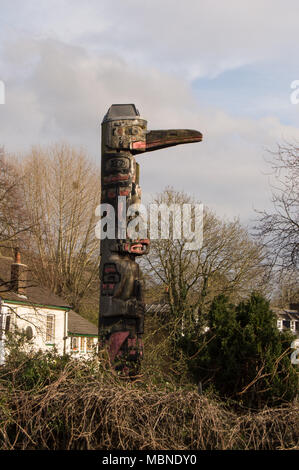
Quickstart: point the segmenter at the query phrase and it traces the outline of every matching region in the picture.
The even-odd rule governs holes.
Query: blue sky
[[[282,124],[299,126],[299,110],[290,103],[290,95],[291,91],[290,84],[298,74],[298,66],[294,63],[286,64],[255,64],[245,65],[235,69],[225,71],[215,77],[201,77],[192,81],[192,87],[200,105],[220,107],[234,116],[239,117],[250,117],[254,119],[265,117],[274,113],[278,115]]]
[[[250,0],[221,2],[214,0],[188,0],[178,3],[168,0],[145,2],[134,0],[38,0],[0,0],[0,78],[6,85],[6,105],[0,105],[0,142],[8,152],[26,153],[35,144],[46,145],[63,140],[84,148],[96,163],[100,158],[100,123],[108,107],[115,102],[134,102],[147,120],[149,129],[168,128],[192,128],[200,130],[204,136],[203,142],[152,153],[140,158],[142,188],[146,200],[168,185],[189,192],[223,217],[240,217],[244,223],[251,223],[255,216],[254,209],[271,208],[267,160],[268,152],[284,140],[299,140],[299,106],[290,103],[291,82],[299,79],[297,38],[299,5],[297,0]]]

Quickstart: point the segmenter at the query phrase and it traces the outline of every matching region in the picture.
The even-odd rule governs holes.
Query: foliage
[[[295,449],[298,420],[298,408],[296,403],[275,409],[268,409],[258,413],[237,414],[213,398],[199,394],[194,390],[164,384],[154,385],[149,377],[133,382],[123,381],[111,370],[104,353],[96,360],[86,361],[58,358],[55,354],[33,353],[23,353],[10,355],[6,364],[0,368],[0,450],[7,450],[84,450],[124,450],[141,449],[145,450],[270,449]]]
[[[6,348],[6,356],[5,363],[0,370],[0,381],[3,380],[12,388],[35,392],[42,390],[47,386],[59,379],[63,371],[69,370],[70,374],[74,380],[83,381],[92,375],[97,376],[105,373],[107,366],[110,370],[107,360],[107,355],[106,351],[102,351],[99,356],[95,352],[90,355],[88,359],[75,359],[70,355],[59,355],[55,348],[48,351],[36,350],[32,345],[32,341],[27,339],[26,333],[21,331],[15,330],[13,334],[6,334],[5,346]],[[102,361],[98,360],[100,356]]]
[[[168,292],[167,301],[170,308],[169,317],[163,320],[170,321],[169,332],[176,330],[179,335],[183,324],[185,329],[190,323],[191,327],[198,319],[199,313],[203,315],[207,312],[209,306],[215,296],[224,293],[234,300],[240,300],[252,290],[266,291],[266,284],[267,270],[264,265],[264,252],[262,247],[251,239],[247,231],[238,220],[229,221],[221,219],[206,207],[203,212],[203,244],[198,250],[185,250],[187,241],[183,236],[180,240],[172,239],[172,231],[168,239],[151,240],[151,248],[143,267],[149,288],[160,294],[160,298],[165,297],[163,290]],[[174,204],[182,205],[188,203],[193,205],[197,202],[185,193],[166,188],[164,192],[156,197],[154,202],[170,207]]]
[[[221,397],[232,399],[245,406],[258,407],[278,405],[293,400],[298,392],[298,375],[290,360],[290,346],[293,339],[292,335],[284,332],[280,333],[275,323],[275,316],[269,308],[269,302],[257,294],[252,294],[248,300],[240,302],[237,306],[230,303],[227,297],[221,295],[214,300],[209,311],[209,330],[204,334],[199,331],[193,331],[193,336],[183,337],[179,345],[189,357],[189,368],[196,381],[202,381],[205,386],[212,384]]]

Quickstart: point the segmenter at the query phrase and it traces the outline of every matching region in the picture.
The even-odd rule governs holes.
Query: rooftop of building
[[[71,310],[71,306],[66,300],[52,292],[49,288],[41,286],[38,283],[34,278],[32,273],[28,267],[24,265],[22,266],[25,267],[27,276],[27,285],[22,294],[15,292],[11,290],[11,266],[14,262],[13,258],[0,256],[0,298],[7,302],[23,305],[21,304],[43,307],[56,308],[70,311],[68,312],[68,334],[88,335],[97,336],[98,332],[97,327],[92,323],[75,312]]]

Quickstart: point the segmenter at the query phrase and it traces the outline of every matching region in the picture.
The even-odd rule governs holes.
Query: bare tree
[[[29,220],[23,202],[21,189],[22,179],[21,175],[14,163],[8,162],[8,156],[6,155],[3,146],[0,149],[0,248],[1,252],[6,252],[18,243],[19,240],[29,228]]]
[[[32,227],[28,249],[31,255],[30,264],[41,283],[48,286],[56,293],[64,296],[74,308],[78,308],[83,298],[87,297],[93,285],[98,279],[99,251],[99,242],[95,237],[95,209],[100,201],[100,176],[98,168],[90,162],[84,152],[76,150],[65,144],[60,144],[45,148],[34,147],[31,152],[25,159],[23,165],[24,182],[23,187],[23,195],[26,207],[30,216]]]
[[[277,307],[284,308],[290,308],[292,305],[299,304],[299,281],[298,270],[294,269],[288,269],[290,270],[285,270],[272,273],[272,277],[275,282],[273,282],[273,292],[272,305]]]
[[[258,211],[259,215],[259,219],[256,229],[256,235],[262,239],[270,254],[272,264],[278,268],[282,272],[296,270],[298,271],[299,249],[299,146],[292,144],[278,145],[277,151],[272,153],[273,159],[270,164],[275,178],[275,183],[272,188],[272,196],[273,208],[272,212],[264,211]]]
[[[204,313],[213,298],[219,294],[224,293],[237,301],[253,290],[265,291],[265,267],[263,266],[264,252],[261,246],[250,238],[245,228],[243,228],[238,220],[230,221],[222,220],[209,210],[205,208],[203,222],[203,243],[200,249],[193,251],[185,250],[187,241],[184,237],[180,240],[173,240],[171,236],[167,239],[152,240],[150,253],[147,257],[146,275],[149,283],[153,283],[156,293],[160,287],[161,296],[166,287],[168,294],[168,300],[170,307],[170,318],[177,318],[180,322],[183,317],[186,322],[194,323],[200,312]],[[188,195],[168,188],[154,200],[158,204],[164,203],[169,206],[172,204],[195,203]]]

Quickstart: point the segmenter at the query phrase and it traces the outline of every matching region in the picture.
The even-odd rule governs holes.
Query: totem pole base
[[[127,319],[115,324],[115,320],[110,319],[110,327],[107,325],[102,327],[101,336],[101,343],[102,347],[107,348],[111,367],[116,371],[121,378],[134,379],[140,377],[140,373],[141,361],[143,357],[143,344],[141,335],[135,333],[136,329],[136,321]],[[116,328],[120,328],[116,332]]]

